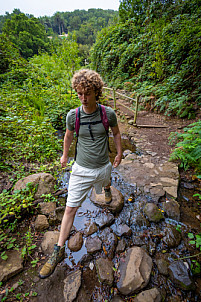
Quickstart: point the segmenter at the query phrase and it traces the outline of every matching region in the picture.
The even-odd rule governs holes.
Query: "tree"
[[[44,26],[40,23],[38,19],[33,17],[30,18],[23,13],[17,15],[13,15],[11,19],[6,21],[3,29],[3,33],[8,36],[11,42],[18,47],[20,53],[24,58],[28,58],[33,56],[34,54],[38,54],[40,50],[48,50],[48,40],[46,32]]]

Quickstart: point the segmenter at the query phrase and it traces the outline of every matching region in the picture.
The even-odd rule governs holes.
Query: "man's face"
[[[78,96],[83,106],[87,108],[94,108],[96,105],[96,95],[94,90],[93,89],[89,90],[86,90],[80,86],[78,86],[77,91]]]

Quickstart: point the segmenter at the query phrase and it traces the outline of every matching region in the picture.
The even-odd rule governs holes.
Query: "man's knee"
[[[66,207],[64,215],[70,216],[74,216],[75,215],[78,208],[79,207],[72,207],[66,206]]]

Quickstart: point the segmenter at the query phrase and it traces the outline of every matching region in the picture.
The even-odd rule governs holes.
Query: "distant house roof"
[[[60,37],[68,37],[68,34],[63,33],[65,34],[61,35],[57,35]]]

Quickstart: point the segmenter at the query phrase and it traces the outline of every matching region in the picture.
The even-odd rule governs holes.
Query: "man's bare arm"
[[[116,167],[120,164],[122,157],[122,149],[121,140],[121,136],[118,125],[114,127],[111,127],[112,133],[113,133],[115,146],[116,146],[117,154],[114,160],[113,166]]]
[[[64,137],[64,147],[63,154],[60,160],[62,167],[66,167],[68,160],[68,155],[69,149],[73,139],[74,135],[74,131],[71,131],[67,129]]]

